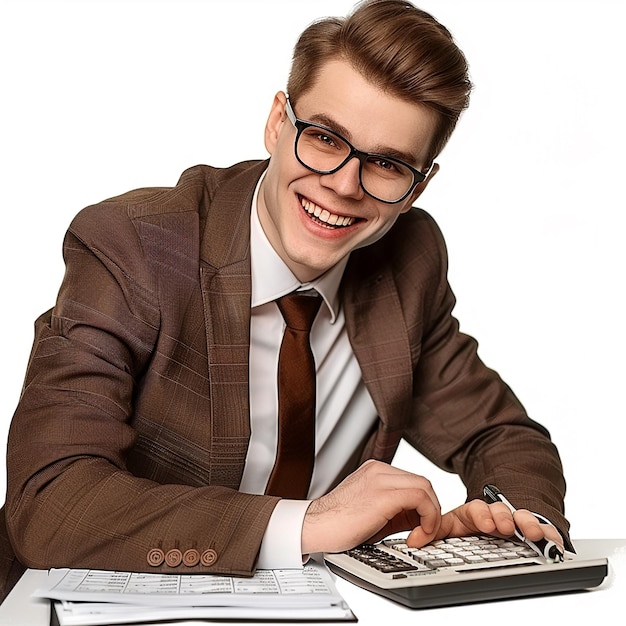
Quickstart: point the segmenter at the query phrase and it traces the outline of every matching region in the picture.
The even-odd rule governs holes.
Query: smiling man
[[[224,170],[201,165],[184,172],[175,188],[140,189],[84,209],[71,224],[64,243],[66,272],[55,307],[40,317],[23,392],[11,426],[8,450],[8,488],[1,562],[5,594],[25,567],[82,567],[161,572],[205,572],[250,575],[256,567],[299,567],[310,552],[343,550],[400,530],[410,531],[408,543],[420,546],[435,538],[481,532],[512,536],[515,520],[506,506],[482,501],[482,485],[495,482],[518,507],[515,522],[530,539],[548,538],[569,546],[563,508],[565,486],[558,454],[545,429],[530,419],[503,380],[478,359],[475,341],[458,331],[443,239],[430,215],[412,206],[438,171],[435,161],[468,101],[470,86],[466,62],[447,30],[427,14],[401,0],[375,0],[361,3],[347,19],[324,19],[308,27],[297,44],[287,91],[275,95],[264,132],[269,161],[240,163]],[[467,487],[468,501],[443,514],[429,479],[389,465],[402,438],[442,468],[458,473]]]
[[[283,92],[276,96],[266,128],[266,145],[272,156],[259,198],[259,220],[271,244],[294,274],[302,281],[313,280],[343,259],[354,249],[368,245],[381,238],[393,225],[400,214],[408,211],[435,173],[430,152],[438,121],[435,113],[423,104],[402,100],[370,82],[346,60],[331,60],[326,63],[313,85],[296,100],[289,102]],[[352,144],[358,139],[361,150],[367,150],[371,156],[360,159],[352,154]],[[295,116],[295,105],[299,116],[316,125],[310,126]],[[330,171],[320,177],[319,171]]]

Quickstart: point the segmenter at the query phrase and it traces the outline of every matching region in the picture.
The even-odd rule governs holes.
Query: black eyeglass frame
[[[396,204],[402,202],[415,190],[416,186],[426,180],[435,162],[433,162],[425,173],[398,159],[381,154],[364,152],[354,147],[350,142],[337,132],[325,126],[298,118],[294,111],[289,98],[287,98],[286,105],[287,116],[295,128],[297,133],[294,143],[294,153],[299,163],[312,172],[323,175],[328,175],[337,172],[355,157],[359,160],[359,183],[364,192],[373,199],[388,204]],[[395,200],[385,200],[370,193],[363,184],[362,171],[364,162],[373,157],[401,165],[409,170],[413,176],[413,181],[408,190],[399,198]],[[336,167],[330,170],[319,170],[310,166],[302,160],[298,154],[297,146],[301,134],[309,127],[317,128],[336,137],[342,141],[349,147],[350,151],[344,160]]]

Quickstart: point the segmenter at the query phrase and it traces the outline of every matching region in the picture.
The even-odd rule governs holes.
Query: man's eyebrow
[[[401,161],[414,166],[417,162],[415,155],[393,148],[380,144],[367,152],[380,155]],[[316,114],[307,120],[326,127],[335,133],[340,135],[352,143],[353,139],[349,130],[331,118],[323,114]]]
[[[352,137],[350,131],[346,128],[341,125],[331,118],[323,114],[315,114],[308,120],[326,127],[336,133],[340,135],[352,143]]]

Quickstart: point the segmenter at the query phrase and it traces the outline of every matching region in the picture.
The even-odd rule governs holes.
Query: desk
[[[418,619],[431,617],[438,626],[457,625],[463,622],[476,625],[485,619],[485,611],[493,612],[496,605],[501,612],[498,622],[504,622],[508,626],[527,626],[531,617],[533,623],[556,623],[564,618],[576,617],[578,621],[595,622],[599,616],[611,614],[611,609],[623,610],[623,598],[626,593],[626,539],[611,540],[579,540],[574,542],[579,556],[588,558],[609,557],[609,574],[601,586],[593,590],[576,593],[502,601],[497,603],[470,605],[413,611],[355,586],[341,579],[337,579],[337,587],[358,618],[361,626],[380,626],[383,614],[385,622],[396,626],[413,625]],[[0,626],[49,626],[49,602],[30,599],[30,594],[48,574],[42,570],[28,570],[0,607]],[[208,622],[176,622],[178,626],[204,624]],[[229,626],[236,626],[235,622],[229,622]]]

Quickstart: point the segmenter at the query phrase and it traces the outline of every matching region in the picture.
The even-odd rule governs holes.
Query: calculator
[[[519,541],[483,535],[447,538],[418,549],[409,547],[403,538],[391,538],[376,544],[366,544],[341,553],[324,555],[327,564],[333,572],[357,585],[410,608],[430,608],[494,600],[573,591],[597,587],[608,574],[608,562],[607,558],[591,559],[580,559],[574,554],[566,552],[563,561],[553,561],[540,556],[527,545]]]

